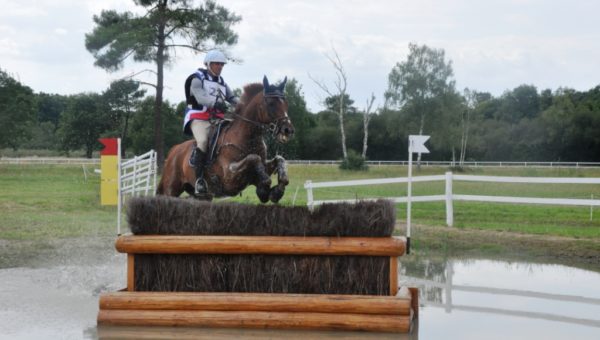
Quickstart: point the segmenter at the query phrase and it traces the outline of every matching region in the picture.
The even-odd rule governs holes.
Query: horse
[[[256,83],[245,85],[243,94],[232,115],[233,119],[218,135],[213,147],[214,155],[205,167],[204,176],[208,189],[208,195],[195,198],[210,200],[214,197],[235,196],[250,185],[256,186],[256,194],[262,203],[272,202],[277,203],[283,196],[289,181],[285,159],[278,155],[267,161],[267,148],[264,140],[265,134],[270,132],[279,143],[286,143],[293,137],[294,127],[287,113],[288,105],[284,92],[287,77],[278,85],[271,85],[265,75],[262,84]],[[168,154],[156,193],[160,195],[179,197],[184,191],[194,198],[194,185],[196,178],[194,169],[189,163],[190,155],[195,146],[195,140],[191,139],[172,147]],[[277,171],[277,184],[271,188],[271,175]]]

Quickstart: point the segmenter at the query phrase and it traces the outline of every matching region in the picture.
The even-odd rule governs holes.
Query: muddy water
[[[128,339],[151,338],[203,339],[222,338],[251,339],[309,339],[316,338],[347,339],[384,338],[397,339],[596,339],[600,339],[600,273],[561,265],[479,259],[437,260],[422,258],[401,262],[400,281],[409,285],[420,287],[420,318],[417,326],[410,335],[369,334],[358,333],[204,329],[95,327],[99,293],[118,290],[125,286],[125,257],[114,252],[111,239],[89,239],[84,241],[54,244],[42,254],[16,266],[0,269],[0,339]],[[20,258],[13,251],[9,258]]]

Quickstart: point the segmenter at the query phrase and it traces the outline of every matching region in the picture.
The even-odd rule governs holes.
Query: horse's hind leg
[[[254,154],[250,154],[240,161],[231,163],[229,166],[229,171],[235,176],[242,176],[246,171],[251,169],[254,170],[257,180],[255,184],[256,188],[256,193],[261,202],[265,203],[269,201],[269,197],[271,181],[270,177],[267,172],[260,156]]]
[[[273,203],[277,203],[283,196],[285,192],[285,187],[289,184],[289,180],[287,172],[287,167],[286,162],[284,158],[280,156],[276,156],[271,160],[266,162],[267,174],[271,175],[273,172],[277,171],[277,175],[278,181],[277,185],[270,189],[269,198]]]

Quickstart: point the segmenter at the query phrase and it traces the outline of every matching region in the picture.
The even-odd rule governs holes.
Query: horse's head
[[[269,125],[269,128],[278,141],[282,143],[288,142],[293,136],[294,132],[294,128],[292,123],[288,116],[288,103],[285,97],[285,86],[287,81],[287,77],[278,85],[271,85],[265,75],[263,81],[263,97],[264,109],[260,118],[261,122]]]

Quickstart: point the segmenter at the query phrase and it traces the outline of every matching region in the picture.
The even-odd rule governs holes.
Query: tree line
[[[553,91],[546,89],[539,92],[534,85],[521,85],[496,97],[488,93],[467,90],[460,93],[450,87],[444,93],[430,97],[420,103],[407,102],[397,106],[389,93],[386,105],[371,114],[368,126],[368,143],[367,160],[398,160],[407,158],[407,135],[421,133],[431,135],[429,160],[525,161],[600,161],[600,86],[584,91],[563,88]],[[131,154],[141,154],[153,148],[154,142],[153,118],[155,98],[146,94],[137,82],[130,80],[114,81],[103,93],[83,93],[68,95],[38,93],[16,80],[6,71],[0,69],[0,148],[57,150],[65,154],[80,149],[89,157],[102,146],[96,140],[102,137],[121,137],[123,149]],[[289,115],[296,127],[296,136],[288,145],[280,145],[267,138],[272,151],[290,159],[343,159],[337,104],[339,100],[334,95],[325,99],[324,110],[315,113],[308,111],[301,86],[297,80],[293,79],[288,82],[286,93],[289,104]],[[346,93],[344,126],[348,151],[360,154],[363,148],[365,106],[360,109]],[[161,109],[164,138],[163,142],[166,149],[186,138],[181,131],[184,103],[171,103],[164,101]],[[427,107],[423,114],[418,113],[419,105]]]
[[[379,96],[386,102],[382,107],[373,108],[375,93],[365,94],[364,98],[350,98],[346,90],[352,75],[347,73],[337,51],[329,57],[336,79],[332,88],[322,81],[312,79],[326,94],[322,111],[309,113],[300,83],[294,79],[289,80],[286,92],[289,103],[289,115],[297,130],[295,139],[283,146],[267,140],[271,151],[290,159],[339,159],[358,158],[376,160],[392,160],[407,159],[408,134],[431,134],[429,160],[526,161],[600,161],[598,139],[600,135],[600,86],[584,92],[566,88],[538,90],[534,85],[523,84],[498,96],[472,89],[456,89],[451,61],[446,58],[444,50],[411,43],[407,57],[392,67],[387,80],[387,90]],[[37,93],[11,76],[8,70],[0,70],[0,148],[49,149],[67,153],[82,149],[89,158],[100,146],[96,139],[103,137],[121,137],[123,150],[138,154],[155,148],[160,163],[164,158],[165,150],[186,138],[181,131],[184,103],[173,103],[163,100],[164,67],[175,62],[177,49],[188,49],[201,53],[215,47],[224,49],[237,43],[238,37],[232,27],[243,18],[211,0],[196,3],[179,0],[134,0],[135,5],[142,7],[140,13],[104,10],[93,18],[96,27],[85,35],[85,46],[95,59],[95,65],[111,72],[122,68],[125,60],[154,63],[156,80],[152,83],[137,81],[134,76],[111,83],[102,93],[83,93],[68,95]],[[154,93],[145,93],[149,86]]]

